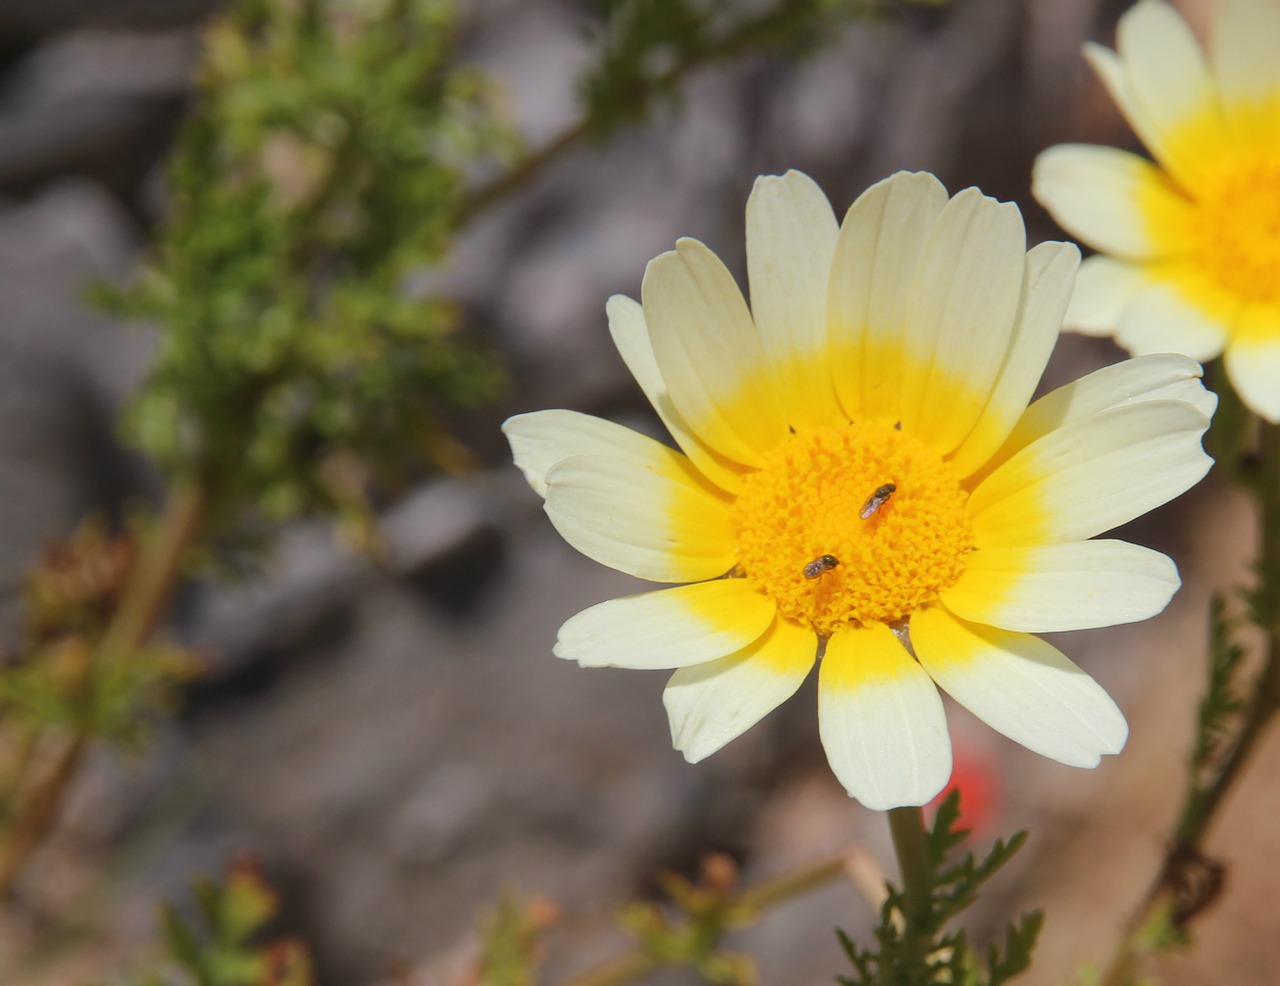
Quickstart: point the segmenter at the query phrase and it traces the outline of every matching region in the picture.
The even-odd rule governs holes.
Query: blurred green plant
[[[26,623],[21,651],[0,664],[0,894],[7,892],[28,852],[43,838],[57,813],[63,791],[89,744],[98,740],[126,750],[139,746],[149,722],[175,708],[179,686],[197,674],[202,664],[190,652],[165,644],[146,644],[105,661],[97,647],[136,565],[137,541],[132,529],[113,537],[99,521],[87,521],[68,540],[48,546],[25,580]]]
[[[245,857],[231,863],[221,883],[202,877],[192,884],[193,909],[181,909],[171,904],[162,905],[164,971],[147,971],[129,981],[130,986],[311,986],[314,982],[311,959],[305,946],[296,938],[282,937],[267,939],[266,931],[279,912],[279,896],[266,882],[257,864]]]
[[[152,372],[128,413],[127,432],[166,473],[200,483],[210,515],[234,520],[248,507],[279,519],[314,510],[342,512],[365,477],[399,480],[421,463],[452,465],[458,456],[439,423],[442,412],[492,400],[502,379],[494,360],[457,338],[452,307],[420,284],[422,274],[445,257],[469,169],[488,159],[510,157],[518,144],[500,111],[497,89],[481,72],[453,64],[458,14],[453,0],[251,0],[237,4],[208,30],[195,111],[183,129],[169,171],[169,213],[142,274],[129,288],[98,292],[116,314],[153,319],[162,332]]]
[[[508,891],[502,895],[492,913],[483,920],[481,931],[481,958],[473,974],[467,976],[458,986],[538,986],[538,974],[543,958],[543,939],[548,930],[560,919],[560,909],[555,903],[544,897],[524,898]]]

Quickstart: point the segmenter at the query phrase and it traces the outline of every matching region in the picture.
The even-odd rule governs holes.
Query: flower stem
[[[1135,981],[1141,959],[1179,936],[1195,916],[1212,902],[1222,885],[1222,867],[1203,853],[1204,842],[1228,794],[1234,787],[1280,709],[1280,426],[1259,421],[1260,439],[1256,461],[1237,464],[1237,477],[1259,502],[1258,585],[1253,597],[1252,616],[1265,638],[1265,660],[1255,682],[1239,729],[1227,755],[1211,778],[1190,789],[1156,879],[1132,918],[1099,986],[1125,986]]]
[[[888,815],[890,829],[903,883],[903,903],[904,935],[909,948],[923,964],[932,944],[932,877],[927,836],[921,808],[913,806],[890,809]]]

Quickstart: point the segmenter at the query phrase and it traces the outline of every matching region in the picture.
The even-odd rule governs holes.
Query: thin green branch
[[[1234,463],[1236,479],[1259,501],[1257,586],[1251,594],[1250,616],[1265,637],[1265,663],[1255,679],[1239,729],[1227,754],[1210,778],[1190,788],[1156,879],[1136,910],[1098,986],[1129,986],[1137,980],[1143,958],[1183,938],[1189,923],[1215,899],[1223,882],[1223,867],[1204,853],[1204,845],[1228,795],[1236,786],[1280,709],[1280,425],[1258,422],[1260,438],[1256,455]]]
[[[167,605],[180,574],[182,561],[198,530],[205,500],[199,484],[182,482],[175,487],[147,537],[146,545],[117,609],[92,658],[84,665],[85,687],[96,670],[112,662],[124,660],[145,643],[153,633]],[[42,774],[26,787],[5,841],[0,848],[0,901],[7,899],[32,854],[45,840],[58,816],[64,796],[90,746],[90,734],[84,729],[64,739]]]
[[[647,79],[640,80],[631,94],[630,116],[638,118],[643,107],[658,94],[669,91],[692,72],[766,46],[813,6],[810,0],[785,0],[775,7],[741,23],[713,42],[682,57],[668,69]],[[566,156],[591,135],[599,132],[608,121],[599,119],[597,114],[590,110],[538,149],[521,160],[509,171],[476,188],[467,198],[457,213],[456,224],[459,228],[473,220],[476,215],[532,181]],[[869,12],[875,6],[868,0],[864,8]]]

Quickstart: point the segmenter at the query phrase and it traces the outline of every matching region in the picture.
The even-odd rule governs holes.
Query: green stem
[[[1199,848],[1223,800],[1252,756],[1259,740],[1280,710],[1280,425],[1259,422],[1260,440],[1255,472],[1247,477],[1248,486],[1259,501],[1258,584],[1253,616],[1266,638],[1266,657],[1264,667],[1257,678],[1241,730],[1230,753],[1212,780],[1194,792],[1187,802],[1175,833],[1176,844],[1183,847]]]
[[[932,946],[932,872],[926,831],[921,809],[917,807],[902,807],[889,810],[888,814],[890,829],[903,883],[903,918],[905,923],[904,934],[909,947],[923,964]]]
[[[181,573],[181,563],[198,530],[204,511],[204,492],[198,484],[180,482],[173,488],[162,512],[147,535],[142,554],[109,625],[85,669],[84,688],[92,687],[89,679],[102,665],[128,659],[153,633]],[[32,853],[42,844],[56,822],[64,794],[75,776],[88,749],[90,736],[82,729],[62,742],[61,748],[26,793],[0,851],[0,902],[8,897]]]
[[[1211,902],[1221,885],[1221,869],[1203,854],[1203,846],[1229,792],[1233,789],[1280,709],[1280,426],[1259,422],[1260,440],[1256,461],[1236,464],[1236,478],[1257,498],[1259,506],[1258,583],[1253,617],[1265,636],[1265,663],[1255,682],[1245,715],[1231,750],[1210,780],[1190,790],[1157,877],[1132,918],[1101,981],[1101,986],[1126,986],[1135,981],[1141,959],[1181,934],[1196,915]]]

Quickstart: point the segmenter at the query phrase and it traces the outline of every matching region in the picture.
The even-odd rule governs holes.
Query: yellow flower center
[[[1280,158],[1268,157],[1237,162],[1221,171],[1216,180],[1197,190],[1198,213],[1193,234],[1195,258],[1210,281],[1244,301],[1280,305]]]
[[[974,542],[965,493],[949,464],[923,444],[890,425],[857,424],[793,435],[747,478],[732,513],[740,572],[776,602],[782,615],[827,636],[838,629],[875,622],[892,623],[903,618],[957,580]]]

